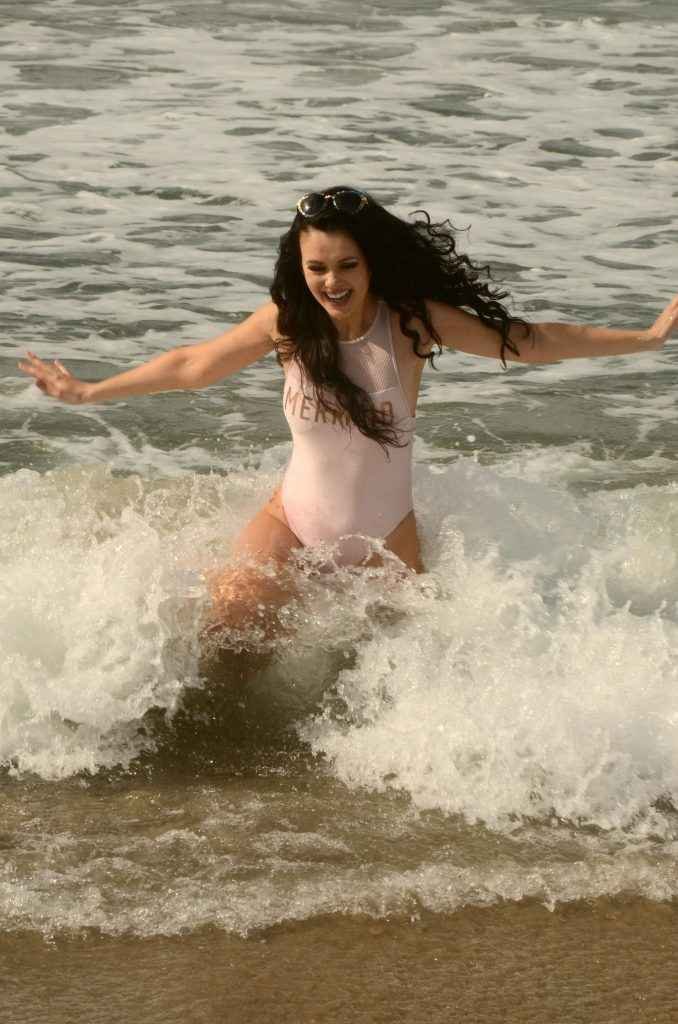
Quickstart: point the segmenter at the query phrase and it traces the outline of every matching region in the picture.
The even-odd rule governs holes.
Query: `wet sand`
[[[243,939],[210,929],[180,937],[107,937],[92,933],[47,942],[31,933],[5,934],[0,940],[0,975],[3,1024],[86,1024],[194,1022],[198,1024],[279,1022],[285,1024],[343,1024],[354,1022],[433,1024],[461,1021],[477,1024],[511,1021],[520,1024],[674,1024],[678,1019],[678,907],[674,904],[601,900],[594,903],[564,906],[551,913],[541,905],[527,904],[470,909],[448,916],[425,914],[416,920],[376,920],[335,916],[283,926]]]

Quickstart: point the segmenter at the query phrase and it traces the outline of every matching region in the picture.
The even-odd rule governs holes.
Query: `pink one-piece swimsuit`
[[[386,451],[375,441],[363,435],[343,411],[327,412],[315,400],[313,388],[304,378],[297,362],[291,359],[286,366],[283,406],[293,439],[293,451],[282,482],[282,504],[290,528],[305,547],[328,541],[334,546],[333,556],[337,564],[360,564],[372,551],[365,538],[385,539],[412,510],[412,445],[415,421],[401,383],[394,351],[388,306],[381,301],[374,321],[365,336],[340,343],[340,364],[343,372],[363,389],[392,422],[402,447],[388,446]]]

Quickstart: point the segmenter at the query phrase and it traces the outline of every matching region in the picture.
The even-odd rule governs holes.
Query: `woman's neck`
[[[340,342],[344,342],[353,340],[364,335],[373,324],[378,308],[378,299],[370,294],[366,299],[361,309],[355,311],[344,319],[335,322]]]

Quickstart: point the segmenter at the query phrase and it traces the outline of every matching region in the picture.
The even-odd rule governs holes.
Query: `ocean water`
[[[191,936],[208,927],[232,937],[253,937],[272,927],[358,915],[388,921],[529,903],[549,908],[633,898],[668,907],[678,894],[678,363],[674,344],[661,353],[502,370],[500,364],[446,352],[425,374],[417,426],[415,492],[427,573],[401,582],[390,564],[379,570],[299,576],[300,597],[286,612],[289,628],[276,643],[204,676],[197,639],[207,602],[204,573],[227,562],[233,537],[274,488],[291,450],[281,409],[281,373],[272,357],[209,389],[74,408],[45,399],[15,365],[27,347],[90,380],[125,369],[172,346],[213,337],[265,301],[277,244],[301,192],[340,181],[365,187],[402,216],[423,208],[459,228],[459,244],[510,290],[512,312],[525,318],[646,327],[676,291],[677,11],[671,2],[457,2],[206,2],[108,4],[55,0],[0,5],[3,150],[0,187],[3,287],[0,306],[0,928],[5,935]]]

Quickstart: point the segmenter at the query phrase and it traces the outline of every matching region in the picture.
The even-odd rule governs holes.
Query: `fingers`
[[[41,367],[31,362],[19,362],[17,365],[22,371],[34,377],[38,377],[44,375],[44,372]]]
[[[19,368],[35,376],[37,373],[47,371],[47,366],[32,352],[28,351],[26,357],[26,361],[22,362],[18,364]]]
[[[671,301],[659,315],[650,329],[649,334],[655,343],[657,347],[661,347],[670,337],[678,332],[678,296],[675,296]]]
[[[29,350],[24,360],[18,363],[18,368],[28,375],[34,378],[35,383],[42,393],[54,397],[61,397],[60,382],[72,377],[59,360],[54,360],[52,364],[46,363]]]
[[[670,336],[678,327],[678,296],[676,296],[664,311],[660,319],[663,320],[663,326],[666,336]]]
[[[22,371],[36,378],[47,379],[50,377],[70,377],[72,376],[59,360],[54,360],[51,365],[44,362],[33,353],[28,350],[26,360],[16,364]]]
[[[36,385],[43,394],[69,404],[80,404],[83,400],[85,385],[72,375],[58,359],[48,363],[40,359],[32,352],[28,351],[24,359],[17,364],[22,371],[33,378]]]

